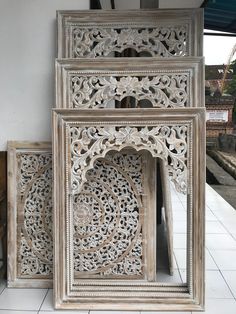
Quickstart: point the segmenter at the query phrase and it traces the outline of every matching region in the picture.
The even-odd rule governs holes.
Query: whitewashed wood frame
[[[203,22],[203,9],[179,9],[171,10],[159,9],[157,10],[139,10],[119,11],[113,10],[103,11],[99,10],[79,11],[58,11],[57,15],[58,27],[58,58],[74,58],[81,57],[92,58],[112,56],[116,53],[124,52],[127,48],[131,48],[138,53],[156,57],[170,57],[202,56]]]
[[[160,60],[155,58],[131,58],[127,59],[123,58],[85,59],[62,59],[56,61],[56,108],[95,109],[110,107],[110,102],[115,100],[120,101],[126,97],[134,97],[136,101],[145,100],[150,102],[151,106],[158,108],[204,107],[204,69],[203,58],[199,57],[195,58],[175,58],[170,61],[164,58]]]
[[[18,142],[10,141],[8,144],[8,287],[32,287],[43,288],[52,287],[53,250],[52,227],[52,164],[51,143],[47,142]]]
[[[185,109],[159,110],[153,109],[79,110],[55,109],[53,113],[53,145],[54,167],[54,222],[57,227],[54,231],[55,250],[54,255],[55,266],[54,273],[54,293],[55,307],[59,309],[112,310],[178,310],[183,311],[202,310],[204,302],[204,226],[205,160],[205,108],[186,108]],[[72,215],[71,200],[81,189],[86,180],[86,174],[88,170],[93,168],[93,164],[97,158],[104,157],[108,151],[113,150],[119,151],[124,148],[130,148],[138,150],[147,150],[155,157],[162,158],[177,189],[187,194],[187,284],[172,284],[155,282],[118,280],[75,279],[73,270]]]

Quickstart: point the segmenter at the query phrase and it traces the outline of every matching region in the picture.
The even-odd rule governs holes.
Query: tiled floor
[[[206,189],[206,249],[206,309],[205,314],[236,314],[236,211],[217,194],[211,187],[207,186]],[[52,289],[20,289],[6,288],[6,283],[0,281],[0,314],[34,314],[38,313],[50,314],[55,313],[52,303]],[[185,242],[186,222],[186,214],[184,206],[184,197],[175,194],[174,199],[175,209],[173,213],[175,222],[174,229],[174,246],[176,263],[175,264],[176,270],[174,276],[170,280],[179,281],[185,277],[185,266],[186,246]],[[90,311],[90,314],[110,313],[123,314],[128,312],[112,312]],[[57,313],[89,313],[86,311],[57,311]],[[180,314],[183,312],[157,312],[160,314],[176,313]],[[160,272],[159,276],[160,282],[164,278],[164,274]],[[130,314],[136,314],[141,312],[130,312]],[[148,314],[156,312],[154,312],[142,312]],[[190,314],[190,312],[185,312],[185,314]]]

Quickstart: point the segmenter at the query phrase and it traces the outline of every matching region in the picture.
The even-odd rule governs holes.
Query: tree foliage
[[[235,60],[231,63],[230,68],[231,69],[233,69],[233,75],[232,79],[228,84],[226,90],[227,93],[235,97],[236,97],[236,60]]]

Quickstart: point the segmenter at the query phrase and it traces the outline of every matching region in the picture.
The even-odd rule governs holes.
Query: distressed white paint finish
[[[142,101],[147,102],[152,106],[158,108],[204,107],[203,62],[203,58],[199,57],[187,57],[185,58],[172,58],[172,63],[166,58],[116,58],[90,59],[86,58],[74,59],[60,59],[56,61],[56,107],[63,108],[90,109],[107,108],[111,105],[111,101],[116,100],[119,104],[124,98],[129,97],[135,99],[135,107],[142,107]]]
[[[52,227],[52,165],[51,144],[47,142],[10,142],[8,144],[8,286],[13,287],[52,287],[53,250]]]
[[[58,11],[58,58],[68,57],[72,58],[76,57],[93,57],[91,58],[112,56],[116,52],[120,53],[124,51],[128,48],[132,48],[137,53],[159,57],[165,57],[202,56],[202,50],[203,11],[201,9],[189,10],[133,10],[124,12],[111,10],[103,11],[96,10],[84,12],[78,11]]]
[[[55,181],[54,190],[54,211],[55,225],[59,227],[54,229],[55,249],[55,271],[54,276],[55,307],[62,309],[87,309],[158,310],[201,310],[204,302],[204,192],[205,172],[205,112],[204,108],[167,109],[156,109],[84,110],[55,109],[53,116],[54,132],[53,130],[54,174]],[[75,278],[73,263],[73,198],[80,190],[74,190],[73,180],[75,174],[81,183],[85,168],[89,171],[90,162],[87,158],[96,160],[110,150],[119,150],[126,148],[149,150],[154,156],[162,158],[168,164],[168,154],[163,153],[163,147],[155,138],[155,133],[152,140],[144,131],[142,138],[134,135],[143,131],[143,127],[148,127],[148,133],[154,130],[162,129],[161,135],[166,135],[168,139],[163,145],[167,148],[169,144],[177,152],[182,149],[182,144],[175,146],[175,139],[172,132],[164,132],[165,126],[183,129],[187,128],[187,150],[188,160],[186,164],[187,179],[188,209],[187,248],[188,252],[187,271],[187,284],[169,284],[157,282],[121,280],[111,281],[107,280]],[[84,157],[84,169],[75,165],[78,158],[73,157],[81,150],[79,161]],[[149,241],[153,241],[155,236],[149,229]],[[116,136],[109,135],[115,127]],[[149,145],[142,145],[142,141],[150,141]],[[148,180],[150,180],[151,167],[149,167]],[[108,130],[107,136],[103,137],[104,130]],[[151,226],[151,216],[147,220]],[[186,133],[180,131],[178,135]],[[76,134],[76,129],[81,131]]]

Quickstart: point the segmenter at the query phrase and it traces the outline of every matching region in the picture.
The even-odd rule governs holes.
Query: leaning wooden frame
[[[74,58],[83,57],[92,58],[113,56],[131,49],[139,56],[169,57],[202,56],[203,9],[177,9],[173,10],[160,9],[156,10],[131,10],[125,11],[111,10],[103,11],[99,10],[79,11],[57,11],[58,35],[58,58]]]
[[[47,142],[33,142],[9,141],[8,144],[8,287],[30,287],[43,288],[52,287],[53,251],[52,226],[52,162],[51,143]]]
[[[172,58],[170,62],[164,58],[129,58],[128,60],[123,58],[112,58],[104,58],[97,60],[89,59],[61,59],[56,61],[56,108],[96,109],[100,109],[112,107],[120,107],[123,100],[126,98],[126,105],[133,107],[152,106],[158,108],[174,108],[191,107],[196,105],[203,106],[203,58],[199,57],[191,58],[188,57],[184,58]],[[173,274],[173,239],[172,212],[170,202],[170,198],[164,195],[164,209],[166,219],[169,261],[170,274]],[[165,182],[164,189],[164,194],[169,193],[169,189],[168,180],[165,176],[162,162],[161,161],[162,177]]]
[[[54,252],[54,293],[55,307],[59,309],[148,310],[202,310],[204,305],[204,209],[205,175],[205,108],[185,108],[168,110],[160,109],[128,109],[80,110],[55,109],[53,113],[53,145],[54,167],[54,226],[54,239],[55,243]],[[131,148],[138,151],[147,150],[155,157],[163,159],[177,190],[187,194],[187,284],[175,284],[135,280],[114,280],[78,279],[74,278],[73,233],[73,199],[79,192],[87,180],[86,175],[98,158],[103,157],[111,150],[120,151],[125,148]]]
[[[78,59],[61,59],[56,61],[56,83],[55,96],[57,108],[94,109],[115,107],[115,101],[120,102],[126,97],[134,98],[136,103],[135,107],[149,106],[159,108],[204,107],[204,59],[201,57],[188,57],[184,58],[172,58],[171,61],[165,58],[128,58]]]

